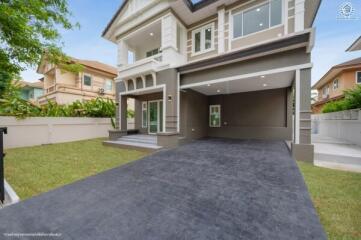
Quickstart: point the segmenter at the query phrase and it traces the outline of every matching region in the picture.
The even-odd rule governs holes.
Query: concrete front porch
[[[133,134],[129,135],[125,135],[119,138],[111,140],[105,141],[103,143],[104,145],[123,148],[127,148],[140,150],[144,150],[155,151],[161,149],[162,147],[157,144],[157,137],[156,135],[136,134]]]

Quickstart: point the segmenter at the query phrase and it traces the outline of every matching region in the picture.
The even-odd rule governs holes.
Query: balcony
[[[131,64],[119,67],[119,77],[126,79],[138,76],[139,75],[144,75],[150,73],[155,72],[163,66],[162,59],[163,58],[162,53],[146,58],[142,59]]]
[[[141,75],[150,74],[162,69],[186,62],[186,30],[180,22],[170,13],[168,16],[165,16],[129,34],[118,40],[118,61],[119,79],[125,79],[135,78]]]

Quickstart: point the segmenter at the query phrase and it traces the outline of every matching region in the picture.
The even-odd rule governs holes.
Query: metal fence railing
[[[5,194],[4,177],[4,156],[5,156],[4,152],[3,135],[3,134],[7,134],[7,128],[0,128],[0,199],[1,203],[4,203],[5,199]]]

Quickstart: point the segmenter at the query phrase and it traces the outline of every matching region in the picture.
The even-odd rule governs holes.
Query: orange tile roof
[[[25,81],[21,81],[19,82],[22,87],[28,86],[30,87],[39,88],[43,89],[43,82],[38,81],[36,82],[29,82]]]
[[[72,58],[73,61],[80,64],[85,65],[83,66],[88,67],[103,71],[104,72],[110,73],[116,76],[117,76],[118,73],[117,68],[113,67],[113,66],[96,61],[91,60],[87,60]]]

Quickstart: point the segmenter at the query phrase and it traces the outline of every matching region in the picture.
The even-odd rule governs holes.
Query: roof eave
[[[315,20],[320,7],[322,0],[320,0],[316,8],[316,10],[312,19],[311,26],[311,28],[314,24],[314,22]]]
[[[359,45],[361,46],[361,36],[360,36],[350,45],[351,46],[347,48],[346,51],[349,52],[354,51],[358,51],[354,48],[358,47],[356,46]]]
[[[119,14],[123,9],[126,5],[129,0],[124,0],[123,2],[118,9],[109,22],[106,27],[103,31],[102,33],[102,37],[107,38],[106,35],[109,30],[118,16]]]

